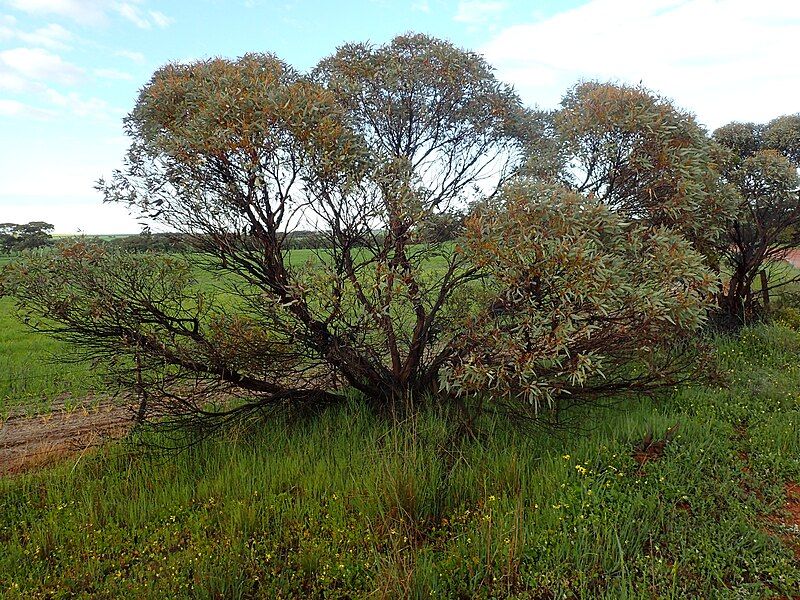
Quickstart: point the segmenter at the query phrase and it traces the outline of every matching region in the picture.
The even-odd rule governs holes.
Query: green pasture
[[[16,317],[12,298],[0,298],[0,419],[22,406],[25,410],[38,411],[48,409],[52,400],[63,399],[68,403],[78,398],[84,398],[92,393],[96,386],[90,365],[70,361],[70,351],[66,345],[42,335],[35,334]],[[0,256],[0,269],[13,258]]]
[[[21,409],[31,411],[48,410],[53,400],[64,400],[68,405],[96,393],[98,384],[91,365],[70,360],[70,350],[67,345],[44,336],[32,333],[14,314],[13,303],[10,298],[0,298],[0,417],[6,416],[13,410]]]
[[[19,319],[13,298],[0,298],[0,419],[15,411],[38,412],[49,410],[54,401],[66,403],[67,407],[87,400],[94,401],[109,393],[104,387],[100,370],[102,366],[74,361],[69,345],[33,331]],[[198,269],[196,273],[197,284],[203,289],[224,293],[225,282],[208,270]],[[311,251],[301,251],[293,253],[293,262],[304,263],[313,258]],[[0,269],[11,260],[18,260],[18,257],[0,256]]]

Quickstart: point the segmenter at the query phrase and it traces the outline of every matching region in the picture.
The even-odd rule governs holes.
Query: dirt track
[[[71,454],[80,453],[97,446],[108,440],[121,437],[131,428],[132,411],[106,401],[94,406],[81,406],[68,411],[63,407],[53,409],[51,413],[34,416],[13,416],[0,423],[0,476],[17,473],[48,464]]]

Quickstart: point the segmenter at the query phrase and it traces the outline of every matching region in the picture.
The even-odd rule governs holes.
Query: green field
[[[108,394],[99,375],[98,366],[75,361],[68,345],[31,331],[17,316],[13,299],[0,297],[0,420],[15,411],[39,412],[49,410],[53,402],[65,402],[67,407],[90,398],[91,402]],[[207,290],[219,287],[213,273],[199,268],[196,274],[197,284]],[[293,252],[292,263],[302,264],[315,257],[310,251],[301,250]],[[0,270],[6,263],[17,258],[0,256]]]
[[[429,413],[395,430],[354,406],[333,412],[314,424],[273,423],[256,432],[210,441],[178,455],[142,454],[134,442],[114,445],[49,470],[0,481],[0,588],[7,598],[64,597],[265,597],[433,597],[734,598],[792,594],[800,587],[800,566],[790,547],[793,533],[778,523],[786,482],[800,478],[800,365],[800,334],[779,325],[746,329],[739,338],[717,339],[720,364],[731,376],[730,387],[697,387],[654,402],[643,400],[583,415],[578,429],[556,435],[525,435],[492,421],[483,422],[486,439],[453,444],[441,418]],[[678,422],[678,434],[662,456],[640,467],[630,454],[651,428],[657,437]]]
[[[97,381],[92,375],[91,365],[77,364],[70,360],[69,348],[64,344],[34,333],[16,317],[13,299],[0,297],[0,418],[4,418],[13,410],[23,409],[34,411],[48,410],[53,400],[64,400],[69,404],[71,400],[83,399],[96,391]],[[0,256],[0,269],[13,258]]]
[[[21,409],[38,411],[48,410],[53,400],[75,401],[96,393],[99,383],[93,375],[90,364],[70,362],[70,352],[66,345],[41,335],[34,334],[14,316],[12,299],[0,297],[0,417],[7,415],[13,410]]]
[[[137,443],[159,441],[147,433],[37,472],[0,480],[0,598],[502,598],[745,598],[790,597],[800,589],[800,538],[784,513],[787,483],[800,480],[800,332],[778,321],[711,338],[721,380],[676,391],[659,398],[626,400],[615,407],[571,413],[572,427],[561,432],[520,431],[495,418],[484,418],[478,438],[454,437],[443,416],[431,410],[395,427],[370,415],[357,403],[330,411],[314,422],[272,422],[205,442],[177,455],[145,450]],[[70,349],[30,333],[12,318],[7,298],[0,303],[0,359],[11,376],[2,391],[7,407],[68,392],[77,396],[92,389],[91,368],[57,361]],[[677,436],[643,465],[635,459],[636,449],[651,430],[656,441],[677,424]],[[29,372],[43,375],[48,385],[23,382]],[[208,273],[199,277],[202,286],[214,284]]]

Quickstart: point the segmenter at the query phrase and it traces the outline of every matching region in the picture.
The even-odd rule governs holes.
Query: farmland
[[[552,432],[520,430],[490,415],[483,417],[478,438],[454,439],[444,416],[432,408],[396,426],[375,417],[356,402],[331,410],[313,422],[277,420],[208,440],[184,452],[165,454],[152,449],[158,434],[142,432],[96,451],[70,455],[48,468],[0,480],[0,589],[7,598],[66,597],[365,597],[570,597],[603,598],[791,596],[800,584],[797,481],[800,477],[800,364],[800,334],[782,321],[711,337],[720,380],[649,398],[625,399],[614,407],[573,410],[566,430]],[[5,410],[68,395],[77,399],[98,389],[90,365],[62,362],[70,349],[30,332],[12,317],[8,298],[2,304]]]
[[[0,296],[0,417],[7,417],[12,410],[19,409],[30,411],[47,410],[53,400],[63,400],[73,396],[82,399],[94,392],[96,385],[89,365],[68,362],[69,350],[65,345],[44,336],[31,335],[31,331],[15,317],[13,299]],[[13,258],[0,256],[0,269]]]
[[[124,124],[132,145],[122,168],[96,186],[105,199],[182,236],[173,246],[145,232],[135,239],[47,248],[49,223],[3,224],[3,249],[29,258],[3,272],[3,294],[17,299],[20,317],[70,343],[48,341],[15,320],[9,299],[2,300],[4,370],[0,460],[0,589],[5,597],[178,598],[788,598],[800,590],[800,434],[800,313],[796,290],[774,288],[786,251],[800,246],[798,187],[800,115],[784,115],[762,125],[730,123],[709,134],[693,115],[643,86],[583,81],[567,91],[555,112],[530,111],[481,56],[427,35],[408,33],[382,46],[346,44],[304,76],[270,53],[166,65],[154,73]],[[288,236],[297,223],[309,224],[316,234]],[[302,243],[327,250],[292,250]]]
[[[96,392],[96,383],[88,364],[69,362],[69,349],[62,344],[44,336],[33,336],[27,328],[14,317],[12,300],[3,297],[0,301],[0,415],[7,416],[13,409],[36,410],[47,410],[53,400],[67,400],[71,397],[83,398]]]

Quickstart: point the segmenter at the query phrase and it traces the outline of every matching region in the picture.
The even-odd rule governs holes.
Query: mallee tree
[[[54,225],[45,222],[35,221],[24,224],[6,223],[0,223],[0,251],[7,252],[29,250],[48,246],[53,243],[52,236]]]
[[[758,294],[753,293],[755,284],[760,284],[762,293],[795,280],[779,267],[788,251],[800,247],[800,178],[797,173],[800,166],[800,115],[788,115],[777,118],[765,125],[749,123],[731,123],[715,130],[713,138],[728,151],[721,170],[726,181],[735,189],[738,202],[737,209],[721,241],[723,263],[730,274],[727,284],[718,298],[723,313],[737,322],[753,317],[763,306]],[[766,270],[771,264],[774,272],[772,279],[768,278]]]
[[[690,349],[678,342],[702,324],[714,278],[690,243],[664,222],[633,222],[590,191],[540,179],[530,168],[537,152],[552,145],[547,118],[524,107],[511,88],[499,83],[482,57],[423,35],[406,35],[384,46],[346,45],[305,77],[270,54],[169,65],[156,72],[125,122],[131,143],[124,168],[100,186],[109,202],[123,202],[143,216],[181,233],[198,251],[185,257],[135,256],[80,244],[10,267],[3,282],[34,327],[74,342],[78,351],[107,363],[116,382],[148,399],[141,415],[160,424],[207,428],[266,411],[333,403],[354,389],[378,412],[396,415],[426,403],[479,402],[533,418],[566,402],[590,401],[626,390],[649,391],[684,378]],[[434,241],[422,233],[466,206],[474,207],[455,243]],[[310,262],[294,261],[287,239],[294,230],[314,229],[325,241]],[[214,272],[225,294],[197,289],[194,260]],[[680,213],[685,196],[676,196],[666,213]]]
[[[557,175],[571,189],[599,200],[621,215],[644,224],[667,227],[680,233],[715,266],[719,257],[717,243],[737,208],[736,197],[719,177],[723,155],[692,115],[676,107],[668,100],[644,88],[597,82],[583,82],[568,91],[553,119]]]

